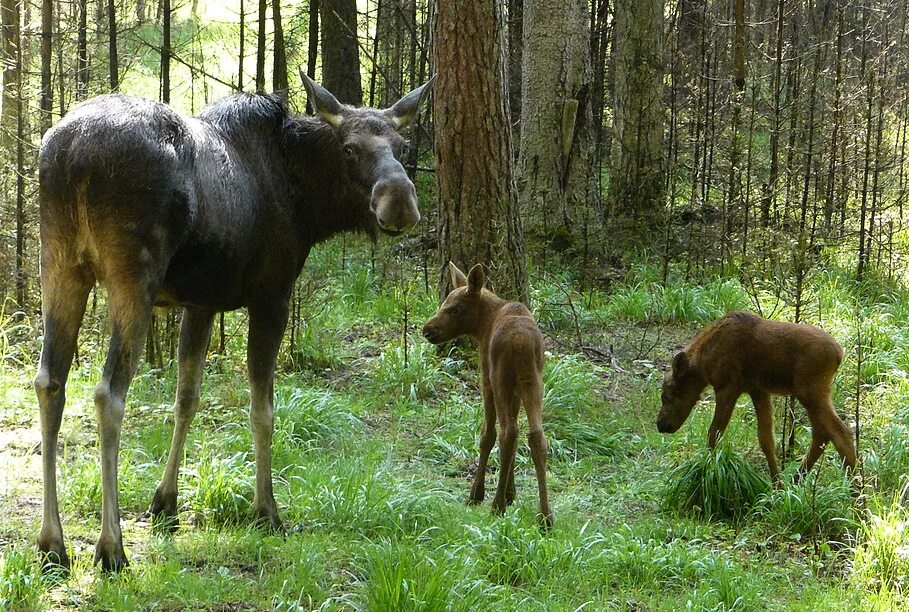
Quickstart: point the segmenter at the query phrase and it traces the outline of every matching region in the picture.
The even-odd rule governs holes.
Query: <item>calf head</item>
[[[691,367],[687,354],[683,351],[677,354],[673,359],[671,372],[665,374],[662,386],[661,399],[662,404],[656,423],[658,431],[662,433],[675,433],[686,420],[699,399],[706,385],[702,377]]]
[[[411,229],[420,219],[416,191],[400,161],[405,149],[406,141],[398,132],[411,123],[432,86],[433,79],[403,97],[388,109],[358,108],[342,104],[327,90],[312,80],[301,70],[300,74],[315,113],[329,124],[333,129],[344,155],[349,184],[355,188],[368,203],[378,229],[393,236]]]
[[[449,262],[449,271],[454,289],[448,295],[436,313],[423,327],[423,335],[430,343],[437,344],[449,341],[461,335],[474,334],[480,326],[482,314],[481,306],[486,279],[482,264],[476,264],[466,275],[451,262]]]

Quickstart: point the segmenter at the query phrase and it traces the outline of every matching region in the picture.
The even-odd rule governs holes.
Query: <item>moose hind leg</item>
[[[112,332],[110,345],[101,378],[95,390],[95,403],[101,448],[102,498],[102,526],[95,554],[95,563],[100,562],[104,571],[118,571],[128,565],[123,547],[119,513],[118,482],[118,453],[127,392],[138,365],[147,331],[151,312],[151,292],[139,284],[125,284],[110,282],[109,287],[109,306]]]
[[[479,443],[479,454],[477,468],[472,485],[468,503],[472,505],[480,504],[485,496],[485,481],[488,459],[496,438],[496,411],[494,397],[488,381],[484,380],[483,384],[484,418]]]
[[[46,566],[70,567],[65,547],[58,506],[56,479],[57,442],[65,403],[65,387],[75,351],[79,330],[90,290],[94,283],[94,277],[86,267],[64,268],[46,257],[42,262],[41,280],[42,290],[42,315],[44,323],[44,335],[38,372],[34,384],[39,406],[42,436],[41,449],[43,468],[43,520],[37,543]]]
[[[492,505],[494,510],[500,513],[504,513],[505,509],[514,500],[514,468],[516,451],[517,431],[517,414],[519,406],[519,401],[512,388],[504,388],[501,383],[497,382],[494,392],[499,424],[499,456],[500,460],[497,490]]]
[[[542,529],[550,529],[553,524],[553,516],[548,499],[547,468],[548,442],[542,427],[542,386],[538,383],[528,388],[523,394],[523,400],[528,419],[529,432],[528,441],[534,465],[538,487],[539,503],[539,517]]]
[[[177,392],[174,408],[175,423],[172,440],[163,477],[156,490],[149,509],[149,513],[157,525],[168,531],[174,531],[177,526],[177,481],[187,433],[193,419],[199,407],[201,383],[207,349],[210,341],[214,312],[206,309],[185,308],[181,322],[178,355],[179,367],[178,371]]]
[[[271,467],[271,450],[274,421],[274,374],[277,355],[286,325],[288,312],[288,299],[276,299],[267,305],[251,306],[249,310],[250,320],[247,356],[251,395],[250,422],[254,440],[255,452],[256,480],[253,507],[253,517],[255,521],[279,532],[283,531],[283,525],[278,513],[273,491]]]

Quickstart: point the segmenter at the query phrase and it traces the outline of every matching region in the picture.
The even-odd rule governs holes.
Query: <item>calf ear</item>
[[[450,261],[449,264],[449,271],[452,284],[454,288],[458,288],[463,287],[467,285],[467,277],[454,263]]]
[[[672,362],[672,373],[674,377],[677,377],[685,372],[689,365],[688,355],[683,351],[675,355]]]
[[[310,102],[314,110],[315,114],[322,118],[334,128],[338,128],[343,121],[342,107],[338,100],[326,89],[308,77],[301,68],[299,72]]]
[[[395,128],[399,130],[411,124],[416,116],[422,101],[428,96],[435,79],[434,75],[430,80],[423,85],[415,89],[400,99],[391,107],[383,112],[388,119],[392,122]]]
[[[486,281],[486,277],[483,265],[478,263],[472,268],[468,274],[467,279],[468,290],[473,293],[479,293],[485,285]]]

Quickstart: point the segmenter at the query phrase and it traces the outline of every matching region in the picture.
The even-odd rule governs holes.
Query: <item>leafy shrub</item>
[[[669,473],[669,483],[663,495],[663,509],[706,518],[720,518],[738,520],[748,512],[760,496],[769,490],[769,482],[753,468],[745,458],[720,444],[715,450],[701,448],[688,460]]]

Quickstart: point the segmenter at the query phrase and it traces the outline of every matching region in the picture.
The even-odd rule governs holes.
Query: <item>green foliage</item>
[[[862,527],[859,543],[856,548],[852,569],[852,576],[855,582],[862,587],[876,593],[892,593],[902,600],[903,605],[909,603],[906,598],[909,594],[909,516],[904,508],[895,503],[881,515],[870,514]]]
[[[723,518],[735,521],[745,516],[760,496],[769,490],[769,482],[754,469],[745,458],[721,444],[714,450],[707,448],[699,449],[686,461],[671,472],[667,477],[668,483],[664,493],[662,505],[664,510],[708,518]]]
[[[385,349],[377,359],[371,372],[369,384],[382,393],[395,399],[415,401],[424,400],[435,396],[441,388],[445,388],[448,377],[434,347],[428,343],[419,340],[408,345],[406,350],[399,342]]]
[[[204,441],[197,449],[199,459],[195,464],[184,469],[189,477],[188,502],[198,524],[218,526],[231,525],[239,525],[250,520],[254,487],[254,467],[246,452],[225,453],[225,449],[214,443]]]
[[[827,482],[819,482],[817,472],[812,472],[798,485],[791,485],[764,493],[757,501],[753,510],[753,516],[762,521],[776,534],[797,541],[813,538],[843,543],[851,542],[858,525],[858,518],[855,512],[852,485],[846,477]]]
[[[0,609],[9,610],[27,610],[38,609],[38,605],[45,588],[45,581],[42,577],[35,550],[30,546],[22,544],[13,544],[6,547],[0,554]]]

